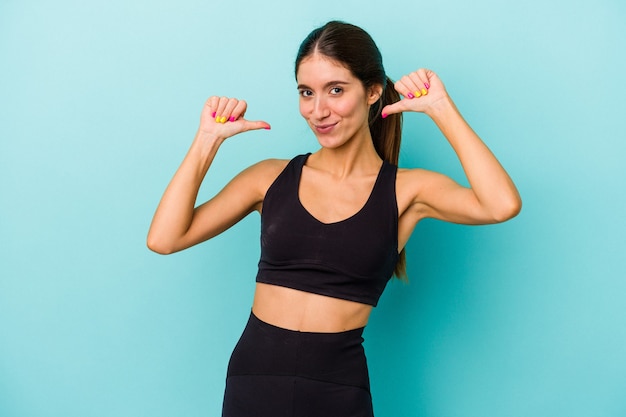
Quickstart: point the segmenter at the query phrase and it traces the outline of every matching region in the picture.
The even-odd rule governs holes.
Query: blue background
[[[204,100],[212,94],[244,97],[249,103],[248,118],[267,120],[273,128],[236,137],[224,144],[199,196],[204,201],[243,168],[265,157],[285,158],[318,148],[314,138],[298,114],[293,62],[298,44],[311,29],[334,17],[362,25],[377,40],[392,79],[423,66],[437,71],[466,118],[494,151],[516,181],[524,200],[523,212],[510,223],[475,228],[426,220],[418,226],[408,246],[410,284],[392,281],[372,317],[365,335],[377,416],[520,416],[626,416],[625,210],[626,8],[622,1],[404,1],[320,0],[313,2],[114,0],[1,0],[0,11],[0,415],[4,417],[219,416],[227,360],[249,314],[258,256],[258,217],[255,213],[216,239],[167,258],[152,253],[144,246],[148,226],[161,194],[192,140]],[[438,170],[464,182],[462,171],[452,151],[427,117],[408,115],[400,165]]]

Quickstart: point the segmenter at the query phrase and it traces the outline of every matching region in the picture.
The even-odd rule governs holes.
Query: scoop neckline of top
[[[353,219],[363,212],[367,207],[372,199],[374,193],[381,179],[383,170],[387,162],[383,159],[382,163],[373,186],[363,206],[353,214],[344,219],[327,223],[320,220],[311,213],[303,204],[300,199],[300,195],[299,193],[303,168],[311,153],[306,153],[303,158],[299,168],[297,180],[296,195],[296,199],[300,208],[305,212],[307,216],[323,226],[331,226],[347,222]]]

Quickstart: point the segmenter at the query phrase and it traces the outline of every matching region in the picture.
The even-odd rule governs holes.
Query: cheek
[[[309,113],[311,112],[311,105],[301,100],[299,103],[299,111],[302,116],[306,118]]]
[[[335,112],[345,117],[353,116],[358,115],[362,113],[368,109],[364,106],[362,102],[357,100],[347,100],[337,104],[335,108]]]

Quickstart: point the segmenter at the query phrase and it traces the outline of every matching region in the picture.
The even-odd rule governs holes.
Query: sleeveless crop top
[[[293,158],[269,188],[264,199],[261,217],[261,253],[256,281],[376,306],[381,295],[394,270],[398,257],[398,215],[395,188],[397,167],[384,161],[367,202],[357,213],[346,219],[332,223],[323,223],[311,215],[300,202],[298,193],[302,168],[310,154],[305,154]]]

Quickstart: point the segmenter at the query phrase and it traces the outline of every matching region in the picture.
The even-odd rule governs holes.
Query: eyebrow
[[[333,85],[347,85],[350,83],[346,81],[336,80],[334,81],[330,81],[324,84],[323,88],[325,89]],[[311,89],[311,88],[304,84],[298,84],[297,89]]]

